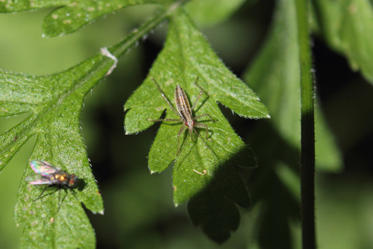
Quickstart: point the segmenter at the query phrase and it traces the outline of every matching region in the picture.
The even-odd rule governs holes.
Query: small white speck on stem
[[[115,68],[116,68],[118,61],[118,60],[106,47],[102,47],[100,51],[102,55],[107,57],[113,60],[114,62],[112,66],[110,67],[106,74],[106,76],[110,75]]]

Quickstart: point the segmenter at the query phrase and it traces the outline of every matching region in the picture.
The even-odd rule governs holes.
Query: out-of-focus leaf
[[[173,178],[174,194],[174,201],[176,205],[187,200],[206,187],[215,174],[220,165],[244,148],[244,143],[235,133],[220,111],[216,102],[223,104],[241,116],[249,118],[267,118],[268,114],[265,107],[247,86],[228,70],[212,50],[203,35],[197,30],[188,17],[182,10],[173,16],[165,46],[153,66],[148,76],[143,83],[128,100],[125,105],[125,110],[128,110],[125,119],[125,128],[127,134],[139,132],[154,124],[153,120],[158,119],[166,108],[167,109],[166,118],[179,118],[165,102],[152,79],[156,80],[171,101],[177,83],[181,85],[194,105],[200,90],[194,83],[199,76],[198,84],[206,91],[196,109],[196,115],[209,114],[216,122],[207,122],[210,136],[206,137],[206,131],[201,130],[198,139],[194,141],[187,135],[174,164]],[[158,133],[149,153],[149,167],[152,172],[160,172],[167,168],[175,158],[177,150],[178,132],[182,124],[172,125],[163,122],[160,127]],[[185,137],[180,136],[181,141]]]
[[[19,180],[21,179],[23,172],[23,167],[18,167],[23,164],[25,160],[29,155],[28,151],[29,152],[31,148],[31,144],[27,144],[24,150],[21,150],[19,154],[9,163],[13,165],[11,165],[5,170],[1,172],[0,177],[0,203],[3,203],[0,206],[0,243],[2,248],[8,249],[15,248],[19,248],[20,235],[19,231],[14,224],[14,207],[16,203],[17,197],[17,190],[19,186]],[[0,131],[6,127],[7,121],[12,124],[15,120],[13,119],[7,119],[5,122],[5,118],[0,118]]]
[[[335,139],[333,133],[329,130],[327,125],[324,119],[321,111],[319,107],[316,102],[315,109],[315,145],[316,165],[317,169],[329,171],[333,171],[335,172],[341,170],[343,165],[341,152],[336,144]]]
[[[224,20],[228,17],[243,4],[246,0],[202,0],[204,1],[198,0],[193,0],[188,3],[185,8],[188,13],[195,22],[203,26],[210,26],[218,23]]]
[[[373,44],[372,39],[373,35],[373,6],[372,1],[366,0],[314,0],[316,15],[318,19],[319,29],[324,38],[330,46],[347,57],[353,70],[360,70],[366,79],[371,83],[373,83],[373,63],[372,59],[373,55]]]
[[[373,207],[373,188],[371,175],[362,173],[357,177],[336,178],[324,177],[319,178],[316,191],[316,195],[318,206],[316,216],[318,217],[317,228],[320,248],[338,248],[342,249],[357,248],[369,248],[373,247],[373,240],[370,232],[373,227],[373,222],[371,214]],[[337,233],[328,234],[330,231],[334,231]]]
[[[88,24],[93,22],[96,19],[104,15],[111,13],[115,11],[129,6],[152,3],[156,3],[165,4],[171,2],[171,0],[112,0],[108,1],[100,0],[36,0],[38,1],[30,0],[15,1],[5,0],[0,2],[0,12],[7,13],[32,10],[49,7],[58,7],[54,9],[45,17],[43,25],[43,32],[45,36],[51,37],[60,36],[71,33]]]
[[[256,90],[263,101],[268,107],[272,117],[271,122],[279,134],[290,146],[299,148],[300,144],[300,71],[298,53],[295,10],[292,4],[287,0],[280,0],[278,5],[276,14],[270,34],[259,55],[245,75],[245,78],[251,87]],[[337,170],[341,165],[341,158],[332,136],[325,123],[319,110],[316,104],[316,162],[318,167],[328,170]]]

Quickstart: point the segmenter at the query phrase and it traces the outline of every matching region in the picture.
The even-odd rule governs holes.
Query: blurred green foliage
[[[149,175],[146,156],[156,132],[156,127],[137,136],[123,136],[123,103],[146,76],[149,66],[149,60],[155,59],[151,56],[161,43],[161,29],[144,44],[134,49],[125,56],[112,76],[100,84],[88,98],[83,113],[82,125],[89,155],[92,160],[94,174],[97,178],[105,202],[105,216],[89,215],[97,235],[98,248],[217,248],[216,244],[208,240],[200,231],[193,226],[186,215],[185,206],[174,208],[172,203],[171,172],[159,175]],[[328,73],[335,72],[336,83],[326,98],[321,98],[321,106],[324,111],[327,122],[335,134],[346,168],[342,173],[318,172],[317,177],[317,214],[319,248],[373,248],[371,233],[373,226],[372,212],[373,208],[373,193],[371,161],[369,157],[373,124],[371,99],[373,95],[371,88],[362,78],[355,74],[347,78],[338,79],[338,72],[348,70],[346,66],[336,69],[317,61],[317,54],[315,64],[328,67]],[[54,39],[41,39],[41,24],[46,12],[42,11],[9,15],[0,15],[0,68],[34,74],[44,74],[60,71],[83,60],[97,52],[99,48],[113,43],[128,33],[130,29],[146,18],[150,7],[134,7],[103,19],[70,36]],[[293,248],[299,248],[299,224],[296,219],[280,220],[279,209],[287,211],[286,197],[297,197],[297,191],[288,192],[297,182],[296,175],[281,164],[275,172],[267,169],[276,184],[268,185],[266,195],[271,202],[258,203],[250,212],[243,211],[240,225],[229,241],[218,248],[274,248],[265,243],[258,243],[258,237],[263,241],[272,240],[273,234],[281,236],[288,231],[275,230],[276,222],[287,222],[293,238],[289,243]],[[242,69],[249,58],[260,46],[271,15],[271,7],[262,2],[262,7],[247,5],[232,18],[218,26],[204,30],[213,46],[228,64]],[[19,235],[13,218],[18,186],[32,147],[31,140],[0,174],[0,242],[2,248],[17,248]],[[233,121],[232,125],[247,142],[247,129],[250,125],[225,112]],[[0,131],[4,131],[19,121],[16,117],[9,119],[0,118]],[[274,229],[273,233],[260,234],[264,224]],[[320,78],[318,83],[321,90],[331,83]],[[263,222],[259,213],[267,210],[269,219]],[[268,148],[271,134],[267,134],[262,144]],[[278,210],[270,209],[270,205],[276,206]]]
[[[370,56],[373,54],[373,46],[372,39],[373,27],[372,23],[373,17],[373,5],[371,1],[367,0],[347,0],[333,1],[329,0],[325,1],[321,0],[312,0],[315,14],[318,20],[318,30],[330,47],[343,54],[346,56],[353,70],[359,70],[366,78],[371,83],[373,83],[373,63]]]

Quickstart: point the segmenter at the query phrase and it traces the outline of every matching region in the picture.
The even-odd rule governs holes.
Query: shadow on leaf
[[[220,166],[209,185],[191,199],[188,204],[188,211],[193,224],[201,227],[203,231],[209,238],[218,243],[222,243],[229,239],[231,232],[237,230],[240,220],[239,206],[248,210],[256,204],[261,204],[258,220],[258,228],[256,234],[261,248],[293,248],[291,222],[300,220],[299,197],[289,185],[280,170],[285,168],[298,179],[298,161],[299,151],[281,138],[268,121],[262,121],[257,129],[253,132],[254,136],[250,140],[258,153],[259,167],[255,167],[256,163],[251,149],[247,146],[224,164]],[[262,138],[270,138],[264,144]],[[294,187],[299,190],[299,184]]]
[[[256,164],[251,148],[246,146],[230,160],[220,166],[208,186],[202,191],[195,195],[188,203],[188,211],[193,224],[201,227],[204,233],[211,239],[218,243],[223,243],[230,237],[230,233],[238,228],[240,220],[238,205],[247,209],[250,205],[250,200],[245,180],[252,169]]]

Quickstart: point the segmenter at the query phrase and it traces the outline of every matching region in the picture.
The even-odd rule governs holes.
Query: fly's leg
[[[44,198],[47,196],[54,194],[57,190],[58,192],[58,189],[57,189],[54,191],[49,193],[45,193],[45,192],[49,186],[50,185],[46,185],[40,194],[37,198],[32,201],[34,201]]]
[[[61,199],[60,201],[60,196],[61,194],[59,194],[58,201],[58,208],[56,213],[57,215],[61,207],[63,202],[67,196],[68,194],[66,189],[63,190],[65,190],[65,194]],[[61,193],[61,191],[59,192]]]
[[[48,186],[45,186],[37,198],[32,201],[35,201],[40,199],[45,196],[43,196],[43,195],[46,190]]]

